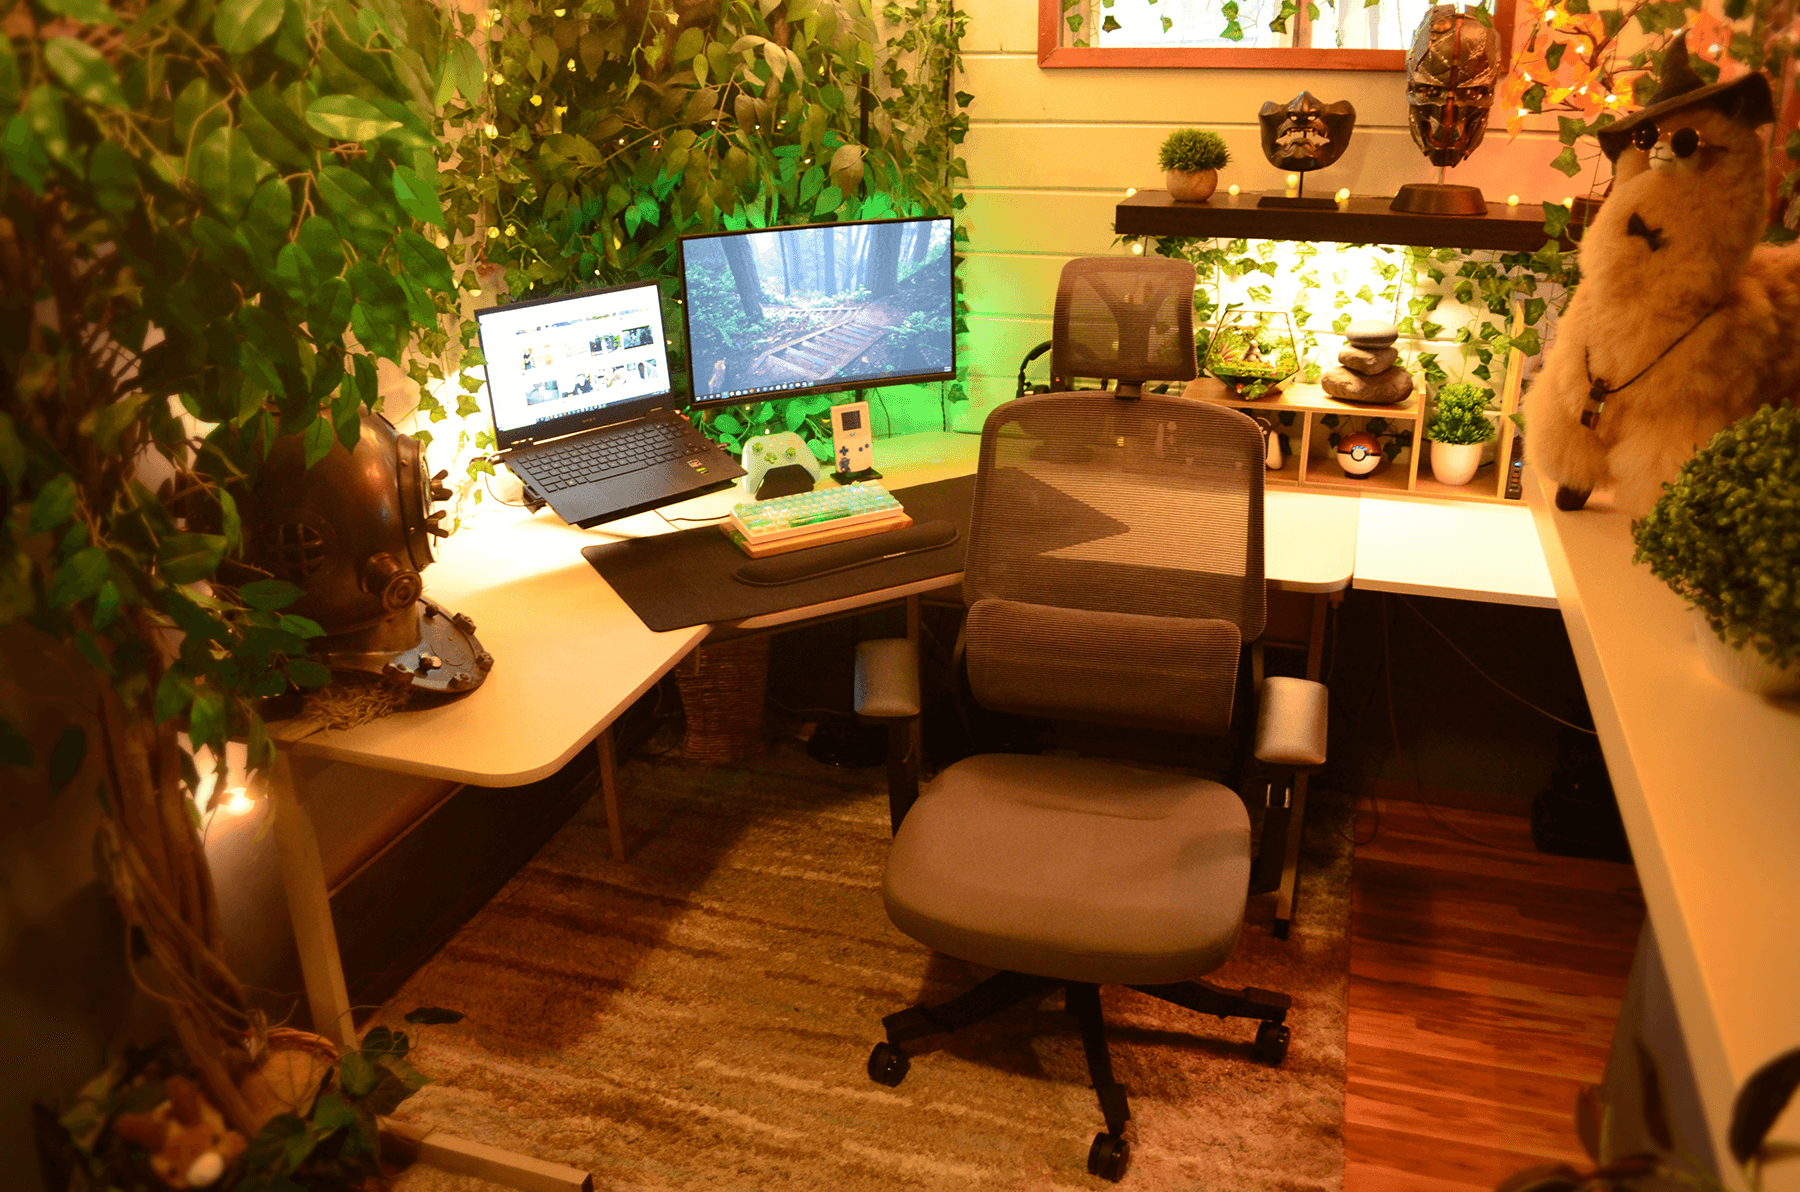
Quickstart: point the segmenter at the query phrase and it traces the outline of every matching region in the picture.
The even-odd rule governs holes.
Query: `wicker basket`
[[[267,1045],[252,1070],[239,1081],[239,1090],[259,1124],[284,1112],[306,1116],[324,1080],[339,1060],[338,1050],[329,1040],[312,1033],[278,1026],[267,1031]]]
[[[760,754],[768,747],[764,724],[764,703],[768,668],[769,636],[757,635],[720,643],[703,645],[691,652],[674,671],[686,716],[686,731],[680,748],[684,758],[711,764],[729,763]]]

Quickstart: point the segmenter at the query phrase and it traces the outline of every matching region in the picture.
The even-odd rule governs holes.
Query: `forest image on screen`
[[[881,382],[887,378],[949,375],[952,368],[951,222],[947,219],[919,220],[789,228],[692,240],[683,244],[688,321],[695,401],[716,401],[782,390]]]

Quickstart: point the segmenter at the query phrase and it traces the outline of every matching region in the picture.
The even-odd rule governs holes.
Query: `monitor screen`
[[[690,366],[694,404],[704,406],[907,382],[948,380],[954,378],[952,223],[946,216],[753,230],[684,238],[681,244]]]
[[[489,396],[498,437],[551,423],[595,421],[581,418],[620,405],[671,393],[659,291],[656,283],[638,283],[590,292],[479,310],[476,316],[486,363]]]

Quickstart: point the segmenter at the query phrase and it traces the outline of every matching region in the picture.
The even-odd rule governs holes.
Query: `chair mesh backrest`
[[[1156,380],[1192,380],[1197,372],[1192,323],[1196,274],[1191,262],[1159,257],[1098,257],[1073,260],[1064,266],[1056,299],[1052,339],[1052,374],[1059,378],[1085,377],[1115,379],[1128,383]]]
[[[964,600],[971,609],[965,647],[971,683],[982,702],[1007,710],[1219,732],[1227,726],[1240,645],[1261,635],[1265,614],[1263,543],[1263,446],[1259,427],[1241,412],[1193,399],[1155,395],[1127,402],[1102,392],[1062,392],[1016,400],[995,410],[984,427],[964,581]]]

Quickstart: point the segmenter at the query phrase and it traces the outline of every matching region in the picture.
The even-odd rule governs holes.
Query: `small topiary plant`
[[[1222,169],[1230,160],[1229,151],[1222,137],[1215,133],[1199,129],[1188,128],[1175,130],[1164,141],[1159,152],[1160,169],[1190,172]]]
[[[1634,562],[1647,563],[1653,574],[1698,609],[1723,640],[1734,645],[1753,644],[1768,661],[1779,666],[1800,661],[1800,411],[1786,401],[1779,407],[1764,407],[1722,431],[1685,464],[1647,516],[1633,523]]]
[[[1427,437],[1432,441],[1449,445],[1469,445],[1487,442],[1495,436],[1497,430],[1486,412],[1489,393],[1468,383],[1450,383],[1440,388],[1434,400],[1434,411],[1427,427]]]

